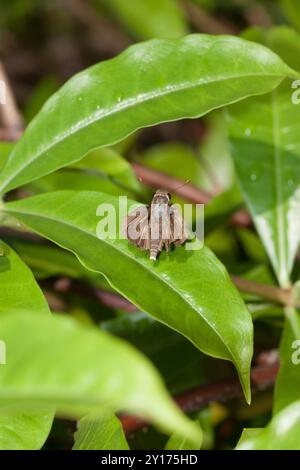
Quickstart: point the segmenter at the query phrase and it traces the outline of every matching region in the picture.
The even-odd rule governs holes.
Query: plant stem
[[[264,284],[260,284],[250,280],[245,279],[232,275],[231,278],[234,283],[241,292],[257,295],[271,301],[281,304],[285,306],[294,306],[295,301],[292,289],[285,289],[278,287]]]
[[[183,181],[174,177],[146,167],[135,162],[133,162],[132,165],[133,169],[140,180],[147,185],[154,188],[158,188],[161,187],[173,193],[186,200],[188,200],[194,203],[204,204],[209,202],[212,198],[211,194],[201,190],[192,184],[190,183],[186,183]]]

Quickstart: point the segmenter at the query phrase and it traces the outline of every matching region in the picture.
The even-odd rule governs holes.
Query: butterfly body
[[[187,232],[181,215],[176,207],[170,204],[170,195],[164,190],[157,190],[151,202],[150,207],[141,206],[128,216],[126,223],[126,233],[128,240],[142,250],[149,250],[151,260],[155,261],[159,253],[164,249],[170,251],[171,244],[179,245],[185,242],[187,238]]]

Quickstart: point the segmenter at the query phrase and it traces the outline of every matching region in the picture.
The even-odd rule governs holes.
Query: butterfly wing
[[[180,245],[184,243],[188,238],[188,233],[184,221],[180,212],[178,208],[174,205],[170,207],[170,239],[167,241],[165,243],[166,250],[169,251],[171,242],[176,245]]]
[[[136,210],[129,214],[126,220],[126,237],[130,242],[138,247],[142,250],[150,250],[150,238],[149,215],[149,208],[145,206],[139,206]]]

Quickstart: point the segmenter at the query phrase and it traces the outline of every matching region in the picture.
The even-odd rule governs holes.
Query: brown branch
[[[193,203],[204,204],[209,202],[212,198],[211,194],[201,190],[195,186],[190,183],[185,184],[185,182],[176,178],[171,176],[146,167],[133,161],[132,166],[137,176],[142,182],[151,187],[156,188],[161,187]]]
[[[137,311],[137,307],[119,294],[95,287],[87,284],[82,281],[77,281],[66,278],[62,278],[55,281],[54,288],[55,291],[63,294],[72,293],[97,300],[101,303],[111,308],[119,309],[129,313]],[[286,306],[295,306],[295,301],[292,289],[284,289],[277,287],[264,284],[261,284],[232,275],[231,277],[232,281],[240,291],[261,297],[267,300]]]
[[[232,275],[231,278],[236,287],[242,292],[251,294],[256,295],[280,304],[286,306],[295,306],[295,301],[294,295],[292,289],[285,289],[274,286],[264,284],[260,284],[253,281],[241,278],[237,276]]]
[[[193,185],[171,176],[144,166],[136,162],[132,162],[132,167],[138,177],[144,184],[156,189],[163,188],[184,199],[196,204],[206,204],[210,202],[215,195],[204,191]],[[241,227],[248,227],[252,222],[249,214],[244,210],[239,210],[230,219],[231,224]]]
[[[0,105],[0,114],[3,128],[2,132],[6,133],[7,140],[14,140],[18,139],[22,130],[24,125],[22,117],[17,107],[13,93],[7,76],[2,63],[0,59],[0,81],[4,82],[5,86],[5,103]]]
[[[237,377],[229,377],[214,383],[203,385],[186,392],[176,395],[174,399],[178,406],[185,412],[191,413],[199,410],[214,402],[225,402],[231,399],[241,397],[242,393],[241,387]],[[271,360],[255,366],[251,370],[251,382],[252,394],[264,390],[273,386],[277,376],[279,368],[279,363],[276,356],[276,361]],[[149,423],[137,417],[130,415],[125,415],[120,417],[125,433],[130,434],[144,428]],[[269,352],[274,359],[274,350]],[[268,355],[268,352],[264,352],[265,356]]]

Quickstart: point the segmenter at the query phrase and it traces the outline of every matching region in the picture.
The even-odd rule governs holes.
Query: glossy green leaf
[[[248,440],[244,435],[242,440],[238,445],[236,449],[239,450],[300,450],[300,442],[299,438],[300,428],[300,401],[298,401],[285,408],[277,415],[272,419],[268,426],[260,431],[256,429],[249,434],[250,429],[248,431]]]
[[[288,405],[300,399],[300,315],[292,309],[286,313],[290,314],[286,322],[280,348],[280,369],[275,388],[274,407],[274,413],[276,414]]]
[[[64,191],[55,193],[50,193],[7,204],[5,210],[29,227],[63,247],[75,253],[87,268],[102,273],[108,279],[112,286],[141,309],[185,336],[201,350],[210,355],[232,361],[238,370],[247,401],[250,397],[249,384],[249,370],[252,354],[252,324],[250,316],[238,292],[231,282],[226,270],[209,249],[186,250],[184,246],[179,247],[169,255],[162,253],[157,263],[150,262],[148,255],[129,244],[127,240],[114,237],[103,240],[96,237],[96,228],[99,220],[96,216],[97,207],[102,203],[111,204],[118,215],[118,199],[101,193]],[[219,295],[215,295],[215,286],[218,286]],[[230,311],[230,321],[227,320]]]
[[[8,312],[12,313],[22,311],[25,307],[35,314],[41,314],[47,316],[50,314],[47,303],[34,278],[31,272],[28,268],[11,248],[2,242],[0,242],[0,249],[2,254],[0,257],[0,311],[1,323],[3,315]],[[0,450],[35,449],[39,449],[44,443],[50,431],[54,415],[51,409],[45,407],[40,411],[35,410],[31,413],[26,412],[22,407],[18,408],[18,412],[13,418],[4,406],[0,415]],[[10,361],[10,352],[6,344],[7,357],[7,361]],[[7,364],[0,366],[0,370],[7,368]]]
[[[97,0],[105,5],[132,35],[140,39],[163,38],[168,38],[184,36],[188,31],[187,21],[182,10],[179,6],[176,0],[132,0],[128,1],[120,0]]]
[[[94,416],[86,416],[79,421],[78,428],[74,435],[75,440],[72,450],[130,450],[124,434],[121,423],[117,417],[113,414],[104,413]]]
[[[116,143],[140,128],[153,125],[161,122],[201,116],[215,108],[238,101],[248,96],[265,93],[275,88],[288,75],[296,75],[293,71],[283,63],[279,57],[265,47],[230,36],[191,35],[181,39],[155,40],[132,46],[116,58],[96,65],[76,75],[51,97],[38,114],[15,147],[0,177],[0,192],[4,192],[45,175],[61,167],[78,161],[91,150]]]
[[[202,436],[199,437],[199,441],[194,443],[185,438],[183,438],[175,434],[172,434],[168,440],[164,449],[167,450],[200,450],[202,442]],[[198,421],[195,421],[195,423],[199,428],[200,431],[201,429],[200,425]]]
[[[292,93],[291,82],[286,80],[279,89],[264,97],[254,98],[230,107],[228,117],[232,152],[241,186],[248,206],[252,214],[256,226],[270,259],[279,282],[282,287],[287,287],[290,283],[290,275],[298,248],[300,239],[300,196],[299,192],[300,180],[300,107],[292,102]],[[273,34],[276,34],[276,44],[278,44],[280,33],[276,29],[264,34],[264,41],[272,48]],[[298,46],[290,41],[290,50]],[[286,37],[284,33],[285,48],[287,46]]]
[[[0,316],[8,311],[12,311],[16,312],[25,308],[29,309],[33,312],[37,313],[50,314],[48,305],[30,270],[10,247],[2,242],[0,242],[0,247],[2,254],[0,258]]]
[[[126,343],[107,334],[92,326],[83,326],[66,316],[56,315],[51,316],[35,315],[28,312],[20,314],[4,315],[0,325],[0,337],[5,341],[10,354],[8,363],[0,369],[0,417],[3,407],[8,408],[13,416],[17,404],[25,406],[31,411],[45,405],[54,405],[60,415],[76,417],[105,408],[112,411],[120,410],[138,414],[153,422],[163,430],[169,432],[176,432],[193,440],[198,440],[198,430],[180,411],[169,396],[158,374],[151,364],[136,350]]]

